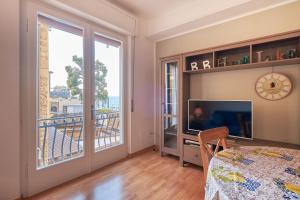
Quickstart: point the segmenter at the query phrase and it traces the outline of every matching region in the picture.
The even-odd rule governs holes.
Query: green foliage
[[[97,114],[109,113],[113,111],[112,110],[108,108],[104,108],[97,110],[96,113]]]
[[[83,82],[83,69],[84,71],[83,62],[83,58],[78,56],[74,55],[72,59],[73,61],[77,66],[66,66],[65,69],[68,75],[67,84],[67,86],[70,91],[72,96],[74,97],[78,97],[81,101],[83,97],[83,88],[82,90]],[[106,101],[108,98],[108,92],[106,88],[107,86],[106,79],[107,73],[107,69],[105,65],[101,62],[98,60],[96,60],[95,65],[95,90],[96,92],[95,96],[96,100],[101,101]]]
[[[108,99],[108,92],[106,89],[107,86],[106,79],[105,79],[107,75],[107,69],[105,65],[98,60],[96,60],[95,65],[95,83],[96,99],[99,100],[103,101]]]

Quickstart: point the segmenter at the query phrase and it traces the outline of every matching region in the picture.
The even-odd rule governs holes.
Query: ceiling
[[[148,19],[157,17],[162,14],[176,9],[183,6],[193,2],[201,1],[205,2],[205,0],[106,0],[111,3],[112,3],[121,8],[124,9],[129,12],[140,17]]]
[[[146,36],[155,40],[162,40],[205,27],[207,27],[249,15],[279,6],[300,0],[102,0],[114,5],[132,14],[142,20],[141,26]]]

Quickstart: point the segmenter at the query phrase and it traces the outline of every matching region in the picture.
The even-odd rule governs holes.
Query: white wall
[[[258,96],[254,88],[256,82],[259,77],[272,71],[271,67],[253,69],[229,71],[226,72],[198,74],[191,76],[190,84],[194,86],[190,88],[190,99],[197,99],[228,100],[252,100],[253,104],[253,138],[282,142],[300,145],[300,126],[299,122],[300,116],[299,109],[300,111],[300,65],[293,65],[277,66],[273,68],[274,72],[282,73],[290,77],[293,84],[293,91],[289,96],[281,100],[275,101],[268,101]]]
[[[0,200],[14,199],[19,197],[20,189],[20,182],[19,184],[20,176],[19,169],[20,161],[19,163],[20,155],[20,140],[19,105],[19,0],[1,0],[0,15],[0,89],[1,93],[0,102],[0,156],[1,159],[0,164]]]
[[[132,129],[131,136],[131,153],[138,151],[150,146],[154,145],[154,66],[154,42],[146,38],[142,35],[137,35],[135,41],[134,80],[134,89],[133,93],[134,107],[134,111],[132,114],[131,125]]]

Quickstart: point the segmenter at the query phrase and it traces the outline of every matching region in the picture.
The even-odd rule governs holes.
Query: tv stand
[[[199,133],[199,131],[186,131],[185,134],[190,135],[192,135],[197,136]]]
[[[197,135],[187,134],[189,132],[186,132],[181,134],[180,138],[181,148],[182,150],[180,158],[180,164],[181,166],[185,166],[185,164],[191,163],[200,166],[202,166],[202,164],[199,146],[198,140],[198,136]],[[228,138],[227,141],[229,147],[246,146],[271,146],[282,147],[286,148],[299,149],[300,151],[300,145],[286,143],[280,142],[271,141],[259,139],[251,139],[253,140],[248,139],[238,138]],[[216,144],[216,141],[214,141],[210,144]]]

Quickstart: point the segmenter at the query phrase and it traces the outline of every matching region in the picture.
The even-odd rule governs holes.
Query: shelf
[[[199,141],[198,136],[189,134],[182,133],[181,136],[183,140],[185,139],[194,141],[198,142]],[[227,142],[229,146],[235,146],[236,140],[238,139],[227,138]],[[213,140],[208,143],[216,145],[217,143],[217,141],[215,140]],[[243,141],[245,139],[239,139]]]
[[[265,67],[284,65],[299,64],[300,62],[300,30],[298,30],[293,32],[280,34],[236,43],[211,48],[183,54],[184,63],[183,72],[188,74],[201,73],[215,72],[247,69]]]
[[[210,53],[202,54],[187,56],[185,60],[185,70],[191,70],[192,67],[191,66],[192,63],[196,63],[194,64],[199,67],[203,65],[203,61],[208,61],[211,66],[213,66],[214,60],[214,53],[212,52]]]
[[[242,61],[244,57],[246,59],[244,64],[249,64],[250,62],[250,55],[251,49],[249,45],[248,46],[244,46],[236,48],[223,50],[217,51],[215,53],[215,60],[214,65],[215,67],[219,67],[218,64],[218,60],[223,63],[223,59],[225,56],[227,65],[225,66],[234,65],[242,65]],[[232,63],[237,63],[235,64]]]
[[[177,132],[166,132],[163,134],[168,135],[177,136]]]
[[[203,69],[192,71],[186,71],[183,73],[192,74],[202,73],[217,72],[226,71],[239,70],[256,68],[269,67],[275,66],[286,65],[300,64],[300,58],[294,58],[292,59],[288,59],[272,61],[263,62],[247,64],[235,65],[227,66],[223,67],[219,67],[208,69]]]
[[[253,63],[259,61],[259,56],[257,55],[260,55],[260,59],[263,60],[269,59],[274,61],[277,56],[287,59],[292,58],[287,56],[289,56],[289,51],[291,50],[295,50],[295,52],[293,51],[296,55],[297,53],[299,58],[300,54],[299,56],[300,46],[300,38],[299,36],[297,37],[286,38],[284,39],[278,40],[257,44],[253,44],[252,47],[253,52],[252,53],[252,57]]]

